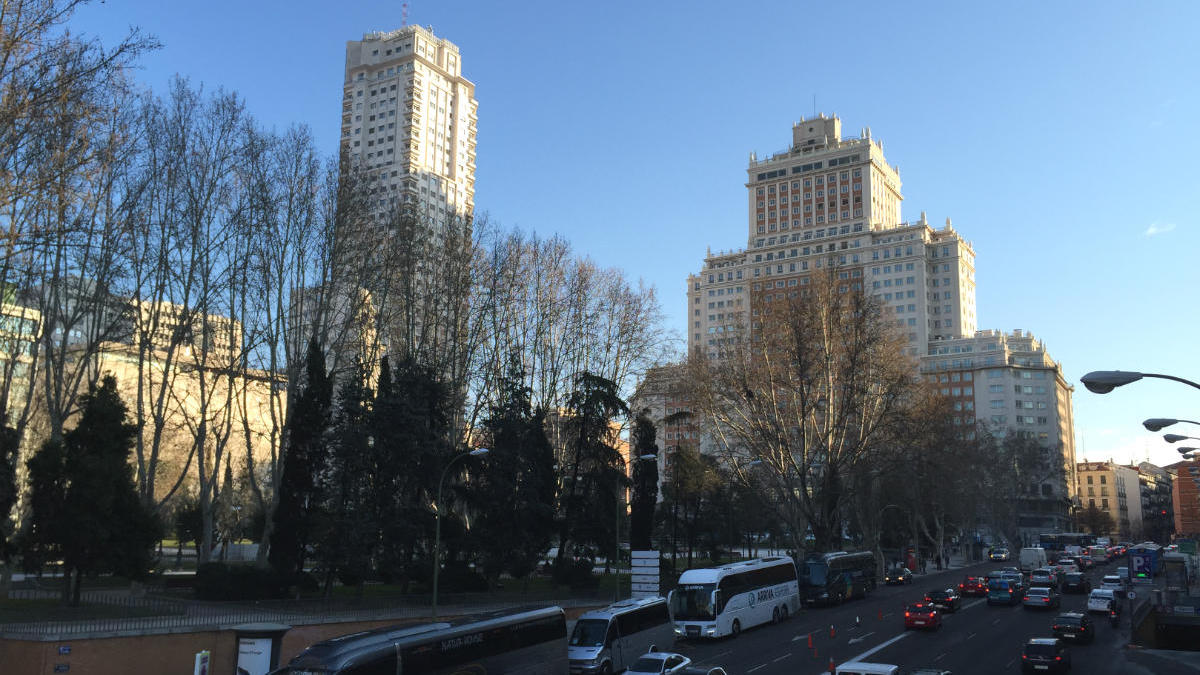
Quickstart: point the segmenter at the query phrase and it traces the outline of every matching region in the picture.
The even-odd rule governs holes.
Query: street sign
[[[1130,555],[1130,572],[1132,577],[1139,578],[1151,577],[1153,573],[1152,567],[1153,563],[1153,554],[1145,553],[1134,553]]]
[[[1137,597],[1135,591],[1128,591],[1127,596],[1128,600],[1133,600]]]

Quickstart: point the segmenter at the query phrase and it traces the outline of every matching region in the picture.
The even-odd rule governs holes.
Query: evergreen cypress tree
[[[130,457],[138,430],[137,425],[126,421],[127,410],[118,393],[115,378],[107,374],[98,388],[93,385],[81,399],[82,411],[78,425],[64,435],[62,443],[47,443],[39,454],[28,461],[31,480],[33,514],[29,545],[35,561],[56,554],[62,558],[65,574],[64,596],[75,606],[79,603],[82,576],[87,574],[109,572],[135,579],[142,578],[151,567],[153,547],[160,535],[160,523],[138,498],[133,479]]]
[[[273,515],[274,523],[268,559],[273,569],[288,579],[302,573],[310,537],[312,510],[319,500],[315,475],[325,464],[325,435],[328,429],[332,392],[332,382],[326,370],[324,355],[315,337],[309,341],[303,383],[290,415],[288,440],[276,508]]]
[[[18,494],[16,479],[16,471],[19,452],[19,440],[16,430],[6,424],[0,427],[0,560],[7,564],[15,550],[13,538],[14,533],[9,516],[16,503]]]
[[[633,468],[630,519],[631,523],[630,528],[631,546],[633,550],[650,550],[652,546],[652,538],[658,492],[658,467],[655,461],[633,461]],[[632,435],[632,446],[631,457],[635,458],[650,454],[657,455],[659,450],[656,441],[656,428],[649,418],[642,414],[635,419]]]

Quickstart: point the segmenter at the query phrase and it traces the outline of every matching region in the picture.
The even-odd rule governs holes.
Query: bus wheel
[[[610,662],[605,662],[602,667],[600,671],[601,675],[612,675],[612,666]]]
[[[739,636],[741,628],[740,625],[740,621],[735,619],[732,623],[731,628],[731,636],[735,638]]]
[[[789,610],[787,605],[783,605],[780,609],[781,615],[781,620],[787,621],[789,615]]]
[[[778,607],[773,609],[772,618],[772,623],[777,625],[780,621],[780,611]]]

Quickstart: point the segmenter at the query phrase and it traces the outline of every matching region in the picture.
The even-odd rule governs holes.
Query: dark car
[[[967,575],[959,585],[960,595],[985,596],[987,593],[987,581],[986,577],[981,576]]]
[[[1070,655],[1062,641],[1056,638],[1032,638],[1025,644],[1022,654],[1022,673],[1049,672],[1066,672],[1070,670],[1071,664]]]
[[[678,671],[675,675],[727,675],[726,671],[723,667],[691,664]]]
[[[955,612],[961,607],[961,597],[954,588],[945,588],[943,589],[934,589],[926,592],[924,600],[926,604],[930,604],[950,612]]]
[[[1065,575],[1062,587],[1062,593],[1077,593],[1086,594],[1090,593],[1092,586],[1086,575],[1080,572],[1073,572]]]
[[[908,568],[902,567],[895,567],[888,570],[885,574],[885,584],[889,585],[908,584],[912,584],[912,573]]]
[[[1095,625],[1086,614],[1078,612],[1066,612],[1056,617],[1052,627],[1055,636],[1072,642],[1089,643],[1095,641]]]

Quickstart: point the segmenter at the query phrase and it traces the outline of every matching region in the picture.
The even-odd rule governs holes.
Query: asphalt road
[[[838,607],[809,609],[786,622],[745,631],[738,638],[696,642],[677,641],[675,649],[696,661],[724,666],[731,675],[816,675],[827,672],[831,658],[836,664],[856,659],[908,667],[936,666],[959,675],[982,675],[1020,672],[1020,653],[1027,638],[1052,637],[1051,624],[1059,612],[1086,609],[1086,595],[1063,595],[1061,610],[1027,610],[1020,606],[987,606],[983,598],[965,597],[960,611],[946,615],[943,629],[930,632],[903,629],[903,606],[922,598],[925,590],[958,584],[966,574],[982,574],[1011,563],[985,563],[917,577],[911,586],[880,587],[865,599],[845,603]],[[1071,646],[1072,672],[1096,675],[1153,673],[1128,658],[1129,617],[1125,617],[1119,630],[1111,627],[1106,614],[1091,614],[1098,630],[1095,643]],[[1100,578],[1124,563],[1118,560],[1088,571],[1094,587],[1099,587]]]

